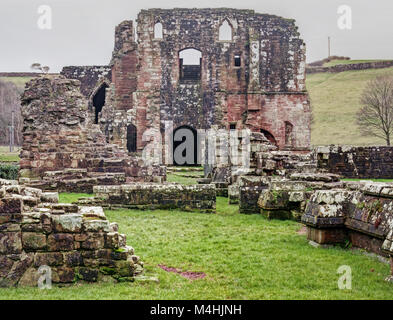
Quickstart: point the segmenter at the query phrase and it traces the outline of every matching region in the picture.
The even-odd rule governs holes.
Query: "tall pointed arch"
[[[219,28],[219,41],[232,41],[233,37],[233,29],[231,25],[228,20],[229,19],[225,19],[221,24]]]

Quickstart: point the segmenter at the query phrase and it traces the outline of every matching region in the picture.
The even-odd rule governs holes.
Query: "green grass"
[[[145,263],[145,272],[147,276],[158,276],[160,283],[80,284],[65,288],[55,288],[44,291],[34,288],[0,289],[0,298],[5,299],[393,299],[393,286],[383,280],[389,273],[389,266],[381,263],[356,251],[351,251],[339,248],[323,249],[312,248],[308,243],[305,236],[298,233],[301,225],[291,221],[268,221],[260,215],[242,215],[237,213],[238,206],[228,205],[226,198],[218,198],[217,213],[212,215],[177,211],[146,211],[124,210],[106,212],[109,220],[119,222],[120,231],[127,235],[129,245],[132,245]],[[342,265],[349,265],[352,269],[352,290],[344,291],[337,288],[338,275],[336,270]],[[206,278],[192,281],[184,278],[177,274],[166,272],[159,268],[158,263],[186,271],[205,272]],[[77,200],[81,195],[62,195],[60,199],[70,201]]]
[[[3,162],[19,162],[19,156],[20,148],[16,147],[14,147],[14,152],[10,153],[9,151],[9,147],[7,146],[0,146],[0,163]]]
[[[11,82],[15,84],[18,88],[22,89],[24,88],[26,83],[32,79],[34,78],[30,77],[0,77],[0,80],[8,82]]]
[[[78,201],[79,198],[86,197],[90,197],[94,196],[93,194],[79,193],[60,193],[59,196],[59,202],[62,203],[72,203]]]
[[[387,68],[383,69],[377,69],[357,71],[351,71],[339,73],[324,73],[312,74],[307,76],[307,89],[309,90],[313,112],[314,122],[312,125],[312,145],[342,144],[359,145],[385,145],[384,140],[375,137],[367,136],[362,136],[356,122],[356,114],[360,107],[360,97],[368,81],[369,81],[380,75],[389,75],[393,76],[393,68]]]
[[[372,62],[376,62],[385,61],[383,60],[333,60],[329,62],[328,62],[323,65],[323,67],[329,67],[337,65],[348,64],[368,63]]]
[[[197,172],[197,173],[190,172],[186,175],[194,175],[194,173],[196,177],[195,178],[185,177],[181,176],[179,173],[175,174],[171,173],[167,174],[167,181],[170,182],[178,183],[186,185],[190,185],[197,184],[197,180],[200,176],[200,173]]]

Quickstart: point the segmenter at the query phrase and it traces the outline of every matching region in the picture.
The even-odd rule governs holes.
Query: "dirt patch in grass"
[[[302,226],[297,232],[297,234],[301,235],[305,235],[307,234],[307,230],[306,226]]]
[[[159,264],[158,267],[167,272],[177,273],[178,274],[188,279],[193,280],[198,279],[202,279],[206,277],[206,274],[203,272],[196,272],[186,271],[182,271],[176,268],[170,267],[164,266],[166,265]]]

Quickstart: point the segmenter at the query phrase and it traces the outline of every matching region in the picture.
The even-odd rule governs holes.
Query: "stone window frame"
[[[154,22],[153,27],[153,41],[164,41],[164,26],[160,19],[158,19]],[[156,38],[156,26],[157,24],[161,24],[162,30],[161,28],[162,36],[161,38]]]
[[[217,38],[217,42],[222,43],[233,43],[234,41],[234,34],[235,29],[233,25],[228,17],[224,17],[226,18],[222,19],[218,27]],[[220,40],[220,29],[226,20],[231,29],[231,40]]]

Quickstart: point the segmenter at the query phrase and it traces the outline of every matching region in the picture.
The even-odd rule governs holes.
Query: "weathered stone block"
[[[82,215],[80,214],[63,214],[65,215],[54,216],[52,217],[53,221],[54,229],[55,232],[64,233],[76,233],[81,232],[82,226]]]
[[[58,266],[63,264],[63,254],[58,252],[49,252],[45,253],[35,253],[34,258],[34,266],[38,268],[39,267],[44,265],[51,266]]]
[[[9,198],[3,198],[1,199],[0,200],[0,215],[15,214],[17,214],[22,212],[22,203],[21,199]]]
[[[87,239],[81,243],[81,248],[91,250],[95,250],[104,248],[105,244],[105,239],[103,234],[101,233],[87,233]]]
[[[23,231],[22,236],[23,249],[29,251],[39,250],[43,250],[46,249],[47,245],[47,239],[45,234],[32,232],[24,232]]]
[[[72,234],[60,233],[56,234],[52,234],[48,236],[48,243],[49,251],[70,251],[74,250],[74,238]]]

